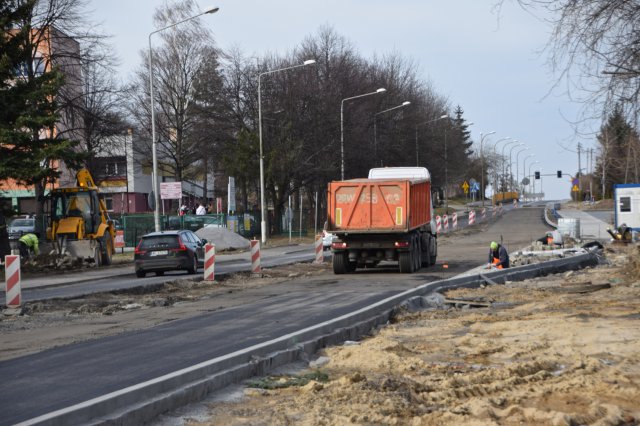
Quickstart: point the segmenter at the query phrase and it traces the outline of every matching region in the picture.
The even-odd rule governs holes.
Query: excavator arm
[[[90,173],[87,169],[83,168],[77,172],[76,176],[76,180],[77,186],[81,187],[90,188],[96,188],[96,185]]]

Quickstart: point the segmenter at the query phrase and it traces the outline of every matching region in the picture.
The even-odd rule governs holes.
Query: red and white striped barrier
[[[449,220],[448,215],[444,214],[442,218],[444,231],[445,233],[449,231]]]
[[[204,272],[204,281],[215,281],[215,245],[207,243],[205,246]]]
[[[324,261],[323,246],[323,239],[321,235],[316,235],[315,244],[315,263],[323,263]]]
[[[441,218],[438,214],[435,219],[436,219],[436,232],[437,234],[441,233],[442,229]]]
[[[473,210],[472,209],[469,213],[469,224],[470,226],[474,224],[475,223],[476,215],[475,211]]]
[[[492,218],[496,218],[495,217],[497,213],[497,206],[493,206],[492,209]]]
[[[19,308],[21,304],[21,284],[20,261],[20,255],[5,255],[5,283],[6,307],[12,309]]]
[[[251,272],[255,274],[261,273],[260,250],[260,240],[250,240],[251,254]]]
[[[457,213],[454,212],[452,215],[452,229],[455,230],[457,229]]]
[[[518,208],[518,201],[519,200],[515,199],[513,201],[513,206],[514,208]]]
[[[483,208],[481,211],[481,220],[484,221],[486,220],[486,208]]]

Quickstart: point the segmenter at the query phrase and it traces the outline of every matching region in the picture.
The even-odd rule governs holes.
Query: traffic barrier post
[[[251,248],[251,270],[252,274],[260,274],[261,272],[260,246],[260,240],[251,240],[250,244]]]
[[[457,214],[455,211],[452,215],[452,228],[453,230],[457,230]]]
[[[449,231],[449,224],[448,215],[444,214],[442,218],[443,222],[443,226],[444,230],[445,233]]]
[[[207,243],[205,246],[205,250],[204,273],[204,281],[215,281],[215,245]]]
[[[474,210],[471,210],[469,213],[469,226],[473,225],[475,222],[475,220],[476,214]]]
[[[437,234],[441,233],[442,227],[441,222],[441,218],[438,214],[435,219],[436,219],[436,234]]]
[[[481,211],[481,220],[484,221],[486,220],[486,208],[483,208]]]
[[[315,263],[320,263],[320,264],[324,262],[323,245],[323,240],[321,235],[316,235],[315,244]]]
[[[6,299],[5,303],[8,309],[12,310],[16,309],[20,309],[21,303],[21,282],[20,259],[20,255],[5,255],[5,295]]]
[[[492,218],[496,218],[495,217],[497,213],[497,206],[493,206],[492,209]]]

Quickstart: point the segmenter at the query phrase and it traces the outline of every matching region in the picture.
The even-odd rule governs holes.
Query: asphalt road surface
[[[51,349],[25,356],[0,362],[0,413],[0,425],[13,424],[173,372],[210,359],[334,318],[423,283],[451,276],[482,264],[487,260],[489,241],[502,241],[512,252],[544,234],[547,228],[542,219],[542,209],[525,209],[511,211],[493,224],[444,236],[439,239],[439,264],[410,275],[398,273],[397,266],[389,265],[340,276],[330,274],[247,291],[245,304],[202,314],[191,318],[179,319],[154,327]]]

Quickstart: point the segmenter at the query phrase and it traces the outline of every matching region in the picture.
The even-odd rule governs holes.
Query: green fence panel
[[[160,225],[162,230],[173,230],[188,229],[194,231],[209,225],[226,227],[225,214],[212,214],[210,215],[160,215]],[[122,216],[122,221],[124,232],[125,245],[129,247],[133,247],[137,245],[141,237],[146,234],[155,231],[155,220],[153,214],[139,214],[135,215],[126,215]]]

